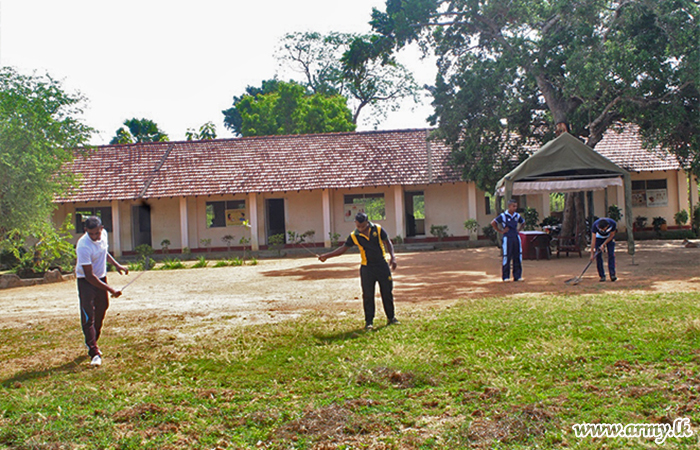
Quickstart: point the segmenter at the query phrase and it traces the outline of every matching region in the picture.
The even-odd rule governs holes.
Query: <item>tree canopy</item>
[[[616,123],[637,122],[660,142],[697,153],[697,142],[688,146],[685,122],[697,124],[697,99],[699,59],[698,4],[691,0],[585,0],[574,2],[569,0],[489,2],[481,0],[386,0],[386,11],[373,10],[372,26],[382,36],[377,46],[385,49],[398,48],[415,40],[435,52],[438,59],[438,74],[432,94],[435,112],[430,121],[439,126],[438,136],[453,147],[456,162],[463,168],[465,178],[475,180],[481,188],[491,190],[498,179],[523,158],[523,143],[539,144],[551,140],[557,126],[583,138],[593,148],[609,127]]]
[[[211,140],[216,139],[217,135],[216,132],[216,128],[215,124],[211,122],[207,122],[200,127],[198,132],[193,129],[188,129],[186,133],[186,138],[188,141],[197,140]]]
[[[169,141],[168,137],[158,126],[153,120],[143,118],[139,119],[133,118],[125,120],[124,124],[127,128],[121,127],[116,131],[115,137],[110,142],[110,144],[124,144],[135,143],[156,142]]]
[[[419,89],[411,72],[393,57],[375,51],[374,41],[377,36],[332,32],[325,35],[315,32],[289,33],[282,39],[276,55],[280,63],[303,75],[304,80],[300,82],[315,93],[330,94],[339,94],[348,98],[348,103],[353,112],[352,117],[353,123],[357,124],[363,111],[369,110],[375,124],[386,118],[388,111],[396,110],[403,99],[412,98],[415,102],[419,101]]]
[[[354,131],[355,125],[351,119],[351,113],[346,104],[346,99],[339,95],[328,95],[310,92],[303,86],[294,82],[284,82],[276,80],[263,81],[261,88],[248,87],[245,94],[234,98],[233,108],[223,111],[225,126],[238,135],[247,136],[283,135]]]
[[[5,67],[0,70],[0,242],[11,229],[16,234],[29,234],[39,229],[49,226],[51,214],[54,208],[53,199],[56,194],[62,193],[74,183],[73,176],[60,168],[72,159],[75,149],[86,144],[94,131],[79,120],[85,99],[81,95],[65,92],[61,83],[48,76],[23,75],[11,68]]]

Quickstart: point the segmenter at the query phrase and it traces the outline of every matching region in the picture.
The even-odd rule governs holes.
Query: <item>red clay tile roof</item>
[[[398,185],[404,186],[460,182],[460,172],[449,165],[449,149],[440,142],[425,142],[430,130],[406,130],[339,133],[305,135],[257,137],[204,141],[188,141],[101,146],[91,151],[87,157],[79,156],[66,169],[82,175],[80,186],[73,193],[56,199],[56,203],[122,200],[149,198],[292,191]],[[594,150],[629,171],[678,170],[680,165],[671,157],[645,150],[635,130],[628,128],[622,133],[608,132]]]
[[[660,149],[648,150],[644,148],[636,127],[631,125],[623,128],[619,128],[615,130],[609,130],[605,133],[604,137],[595,147],[595,151],[604,156],[619,166],[630,172],[640,172],[670,170],[677,170],[682,169],[675,158],[666,152]]]
[[[449,149],[439,142],[425,143],[430,130],[400,130],[287,136],[256,137],[220,140],[153,143],[98,147],[88,158],[78,158],[66,169],[82,174],[83,179],[78,189],[70,195],[56,199],[58,203],[224,194],[398,185],[412,185],[455,182],[460,181],[460,173],[448,164]]]

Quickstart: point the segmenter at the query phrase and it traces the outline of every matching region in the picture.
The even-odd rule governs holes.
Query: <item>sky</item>
[[[96,145],[107,144],[124,121],[133,117],[152,119],[173,140],[184,140],[187,129],[197,129],[208,121],[215,123],[219,139],[234,136],[224,128],[222,110],[230,108],[234,96],[243,94],[247,85],[260,86],[262,80],[273,78],[280,70],[274,52],[285,33],[309,31],[369,33],[372,8],[384,9],[384,0],[271,0],[267,1],[215,0],[182,1],[146,0],[99,1],[93,0],[0,0],[0,65],[13,67],[23,74],[49,75],[61,81],[68,92],[78,92],[87,98],[83,122],[99,131],[90,143]],[[427,97],[420,106],[406,101],[399,111],[391,113],[376,129],[424,128],[428,126],[426,119],[431,113],[430,101]],[[434,84],[434,63],[421,59],[418,49],[410,49],[399,54],[399,61],[412,70],[419,85]],[[357,130],[374,129],[367,124]]]

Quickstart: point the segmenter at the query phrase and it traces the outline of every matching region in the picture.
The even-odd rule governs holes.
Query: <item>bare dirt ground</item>
[[[215,318],[241,323],[274,322],[315,310],[341,314],[357,314],[358,321],[362,320],[358,254],[347,254],[323,263],[310,256],[306,257],[260,260],[257,266],[231,267],[148,272],[125,290],[123,297],[112,299],[108,315],[171,314],[184,315],[192,320]],[[500,282],[500,259],[498,247],[491,247],[396,254],[399,266],[394,275],[397,316],[401,317],[401,309],[447,306],[460,299],[519,295],[570,294],[634,291],[653,292],[696,292],[700,300],[700,248],[683,248],[680,241],[638,241],[634,258],[627,254],[625,243],[617,246],[618,282],[600,283],[593,263],[581,283],[575,286],[566,285],[564,281],[580,274],[588,261],[588,254],[534,261],[523,261],[525,282]],[[0,328],[21,326],[58,317],[78,316],[78,302],[75,281],[53,284],[0,290]],[[108,281],[115,287],[123,287],[139,273],[132,273],[127,276],[110,273]],[[378,319],[384,316],[378,304]]]

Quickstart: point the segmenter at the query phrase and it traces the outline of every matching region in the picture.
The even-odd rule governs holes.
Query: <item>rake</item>
[[[597,256],[600,252],[600,250],[597,250],[595,254],[593,259],[590,259],[588,263],[585,267],[580,275],[576,277],[569,279],[565,281],[565,284],[570,285],[575,285],[579,284],[582,279],[583,276],[590,266],[593,261]]]

